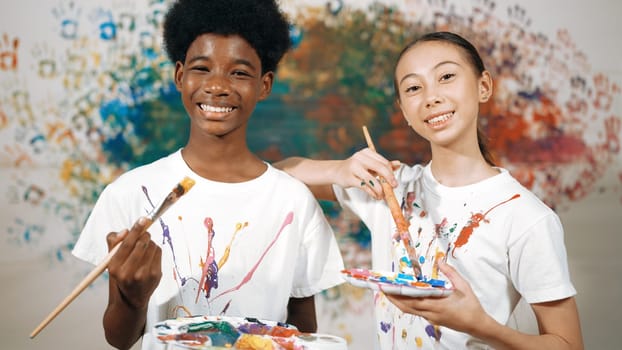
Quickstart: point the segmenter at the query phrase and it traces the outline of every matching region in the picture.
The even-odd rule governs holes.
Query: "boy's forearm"
[[[314,295],[309,297],[299,298],[290,298],[288,304],[288,316],[286,322],[295,326],[302,332],[311,333],[315,333],[317,330],[317,322],[314,298]]]
[[[140,338],[143,334],[146,320],[147,309],[136,309],[131,307],[121,299],[122,298],[116,289],[116,285],[111,280],[110,289],[109,302],[104,314],[103,323],[106,339],[109,344],[118,349],[130,349]]]

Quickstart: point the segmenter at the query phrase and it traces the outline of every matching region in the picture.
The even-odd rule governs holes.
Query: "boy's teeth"
[[[233,111],[233,108],[231,107],[220,107],[210,106],[205,104],[201,104],[200,107],[203,110],[208,112],[227,113]]]
[[[430,123],[430,124],[443,122],[447,120],[451,117],[452,113],[447,113],[433,118],[428,120],[427,122]]]

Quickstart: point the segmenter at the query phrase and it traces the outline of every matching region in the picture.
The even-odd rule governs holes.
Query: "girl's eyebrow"
[[[433,71],[434,70],[446,64],[451,64],[455,65],[460,66],[460,64],[454,61],[449,60],[445,60],[440,62],[433,67]],[[400,78],[399,84],[401,85],[402,82],[406,79],[410,77],[416,77],[420,75],[416,73],[410,73],[406,75],[401,79]]]

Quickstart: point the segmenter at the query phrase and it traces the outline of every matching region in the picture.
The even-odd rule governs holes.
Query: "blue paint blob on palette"
[[[441,297],[449,295],[453,290],[446,281],[438,279],[418,279],[412,275],[394,272],[355,268],[351,269],[346,269],[342,270],[342,275],[347,282],[354,286],[383,292],[389,294],[405,295],[415,297]]]

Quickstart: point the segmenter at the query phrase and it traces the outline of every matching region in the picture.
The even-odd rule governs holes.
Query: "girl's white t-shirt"
[[[395,172],[399,184],[394,193],[401,203],[403,213],[410,223],[409,231],[425,275],[429,278],[434,277],[434,260],[445,258],[468,281],[486,312],[502,324],[506,324],[521,295],[529,304],[572,297],[576,292],[570,280],[565,249],[563,228],[557,215],[531,192],[512,177],[506,169],[498,168],[499,174],[474,184],[460,187],[447,187],[436,181],[429,165],[425,166],[402,167]],[[487,349],[486,345],[469,335],[446,328],[435,329],[428,321],[420,317],[402,313],[380,292],[374,295],[378,341],[381,349]],[[397,271],[394,253],[392,236],[397,230],[386,203],[381,200],[374,200],[358,188],[345,189],[333,185],[336,196],[343,208],[350,210],[364,222],[372,233],[372,269]]]

